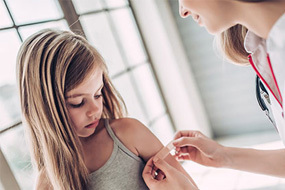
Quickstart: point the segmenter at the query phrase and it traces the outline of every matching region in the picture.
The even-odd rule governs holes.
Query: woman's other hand
[[[174,139],[173,144],[176,148],[176,153],[175,155],[176,159],[181,160],[191,160],[200,164],[207,166],[218,167],[222,167],[227,165],[229,161],[229,159],[227,159],[227,153],[226,155],[225,147],[221,145],[207,137],[199,131],[194,131],[187,130],[183,131],[178,131],[175,136]]]
[[[154,190],[174,190],[172,189],[179,190],[198,190],[198,188],[194,186],[186,176],[163,160],[160,159],[155,162],[153,162],[153,158],[151,158],[147,163],[143,171],[143,177],[149,189]],[[162,179],[158,179],[156,176],[156,172],[159,171],[163,172],[165,177]]]

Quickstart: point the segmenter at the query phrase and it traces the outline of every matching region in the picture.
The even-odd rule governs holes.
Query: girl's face
[[[209,33],[214,34],[218,34],[224,31],[234,25],[235,25],[234,20],[231,16],[235,14],[232,11],[232,6],[231,2],[227,0],[179,0],[179,8],[180,16],[183,18],[190,16],[201,26],[205,26]]]
[[[103,107],[103,100],[101,91],[103,87],[103,73],[101,69],[95,69],[95,71],[90,75],[91,76],[75,88],[66,93],[66,102],[69,113],[72,121],[75,127],[76,134],[80,137],[87,137],[94,133],[95,130],[99,123],[99,119],[101,118]]]

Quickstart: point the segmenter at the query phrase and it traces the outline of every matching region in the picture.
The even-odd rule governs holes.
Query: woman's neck
[[[246,27],[257,35],[265,39],[267,39],[268,36],[273,26],[276,22],[285,12],[285,1],[283,0],[268,0],[270,1],[266,1],[257,3],[246,3],[242,2],[240,3],[240,7],[242,11],[241,18],[238,22]]]

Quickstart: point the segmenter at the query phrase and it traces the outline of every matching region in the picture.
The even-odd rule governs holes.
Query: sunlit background
[[[125,101],[130,115],[144,123],[165,145],[171,140],[175,131],[182,129],[189,129],[200,130],[210,137],[226,145],[239,146],[247,146],[261,148],[275,148],[282,147],[278,135],[258,106],[255,96],[254,72],[248,67],[239,67],[226,62],[214,49],[213,44],[214,37],[208,34],[204,28],[200,28],[191,18],[183,19],[178,14],[178,0],[26,0],[0,0],[0,172],[0,190],[32,189],[36,177],[32,167],[24,135],[24,127],[21,123],[21,117],[16,83],[15,66],[17,52],[21,44],[27,37],[41,29],[48,28],[55,28],[65,30],[71,30],[86,37],[89,42],[100,51],[106,62],[113,82]],[[277,178],[228,170],[207,168],[189,162],[182,165],[190,173],[201,189],[284,189],[284,180]]]

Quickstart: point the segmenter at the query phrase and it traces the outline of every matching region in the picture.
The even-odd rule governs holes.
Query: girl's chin
[[[94,133],[95,129],[96,128],[91,128],[93,129],[86,129],[88,130],[84,129],[84,133],[83,130],[79,135],[77,132],[77,135],[81,138],[86,138],[90,136]]]

